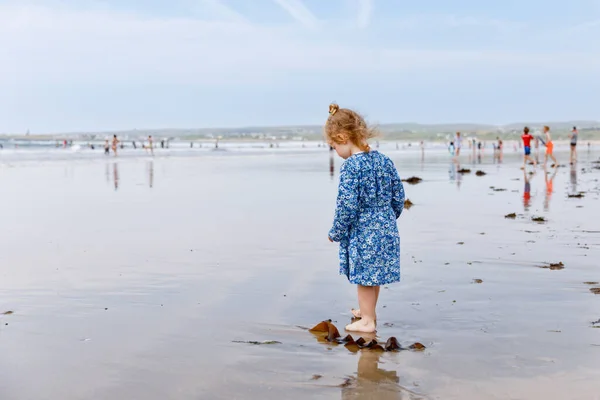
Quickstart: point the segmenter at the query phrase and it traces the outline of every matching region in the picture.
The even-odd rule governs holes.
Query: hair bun
[[[339,105],[338,105],[335,103],[331,103],[329,106],[329,113],[331,116],[335,115],[335,114],[339,109]]]

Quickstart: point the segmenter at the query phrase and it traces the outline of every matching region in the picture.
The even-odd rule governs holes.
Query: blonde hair
[[[378,135],[375,130],[368,127],[363,117],[354,111],[346,108],[340,108],[337,104],[333,103],[329,105],[329,116],[325,125],[325,135],[329,143],[333,142],[339,144],[347,142],[349,140],[363,151],[370,152],[370,147],[366,141]]]

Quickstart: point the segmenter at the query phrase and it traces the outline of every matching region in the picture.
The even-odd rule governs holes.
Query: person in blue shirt
[[[374,131],[370,129],[360,115],[349,109],[340,109],[337,104],[331,104],[325,128],[325,134],[328,142],[345,161],[341,168],[337,200],[333,225],[327,237],[332,242],[339,242],[340,274],[345,275],[351,284],[357,284],[359,310],[351,310],[358,321],[346,326],[346,330],[369,333],[376,331],[376,307],[380,290],[380,286],[400,281],[400,238],[396,221],[403,211],[405,196],[403,185],[393,162],[386,156],[370,149],[367,140],[374,136]]]

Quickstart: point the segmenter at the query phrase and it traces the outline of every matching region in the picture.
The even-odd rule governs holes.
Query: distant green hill
[[[186,140],[219,138],[225,140],[232,139],[257,140],[275,139],[282,140],[317,140],[323,138],[323,127],[318,125],[292,126],[221,128],[177,129],[141,129],[122,131],[90,132],[79,132],[33,135],[0,135],[0,140],[14,138],[29,140],[59,140],[64,139],[87,140],[102,140],[115,134],[129,140],[141,140],[151,134],[156,140],[165,139],[179,139]],[[562,139],[567,138],[573,126],[577,126],[583,140],[587,139],[594,140],[600,139],[600,121],[567,121],[565,122],[528,122],[514,123],[498,126],[486,124],[461,123],[445,124],[428,124],[410,123],[382,124],[376,127],[381,135],[381,140],[444,140],[454,136],[455,132],[460,132],[465,136],[475,136],[482,139],[492,139],[496,137],[508,138],[520,136],[523,127],[528,125],[533,132],[540,130],[544,124],[549,125],[556,139]]]

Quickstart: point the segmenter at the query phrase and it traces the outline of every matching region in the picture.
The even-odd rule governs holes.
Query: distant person
[[[558,167],[558,163],[553,153],[553,144],[550,133],[550,129],[548,126],[544,126],[543,130],[545,137],[546,153],[545,151],[544,165],[546,165],[549,156],[553,161],[555,166]]]
[[[578,138],[578,131],[576,127],[574,126],[571,132],[570,139],[570,164],[573,165],[577,160],[577,153],[576,149]]]
[[[452,157],[456,156],[455,155],[455,146],[453,141],[452,141],[449,143],[448,150]]]
[[[164,140],[165,139],[161,140],[161,148],[165,149],[164,148]]]
[[[503,159],[503,142],[498,136],[497,139],[497,159],[499,163],[501,163]]]
[[[115,156],[117,156],[117,149],[119,141],[116,135],[117,134],[113,135],[112,144],[112,149],[114,153]]]
[[[357,285],[358,299],[360,310],[352,310],[353,314],[361,319],[345,327],[347,331],[373,333],[376,329],[376,307],[381,286],[400,281],[400,239],[396,221],[403,211],[405,198],[404,188],[394,164],[389,158],[377,151],[372,151],[366,141],[374,135],[360,115],[350,109],[340,109],[336,103],[329,106],[329,116],[325,125],[325,136],[341,158],[346,160],[341,168],[339,188],[334,221],[327,238],[332,242],[340,242],[340,273],[346,276],[351,283]]]
[[[153,155],[153,139],[151,135],[149,135],[148,138],[148,148],[146,149],[149,149],[151,154]]]
[[[523,142],[524,152],[524,161],[523,168],[525,169],[527,161],[529,161],[533,163],[534,167],[537,165],[536,161],[531,158],[531,140],[535,138],[530,134],[530,131],[528,127],[525,127],[523,131],[523,135],[521,137]]]
[[[461,132],[456,132],[455,143],[454,143],[456,151],[456,157],[459,157],[462,144]]]
[[[104,153],[105,155],[109,155],[110,151],[110,149],[109,140],[107,139],[105,140],[104,149]]]
[[[137,149],[137,146],[135,141],[132,141],[132,145],[134,149]]]

